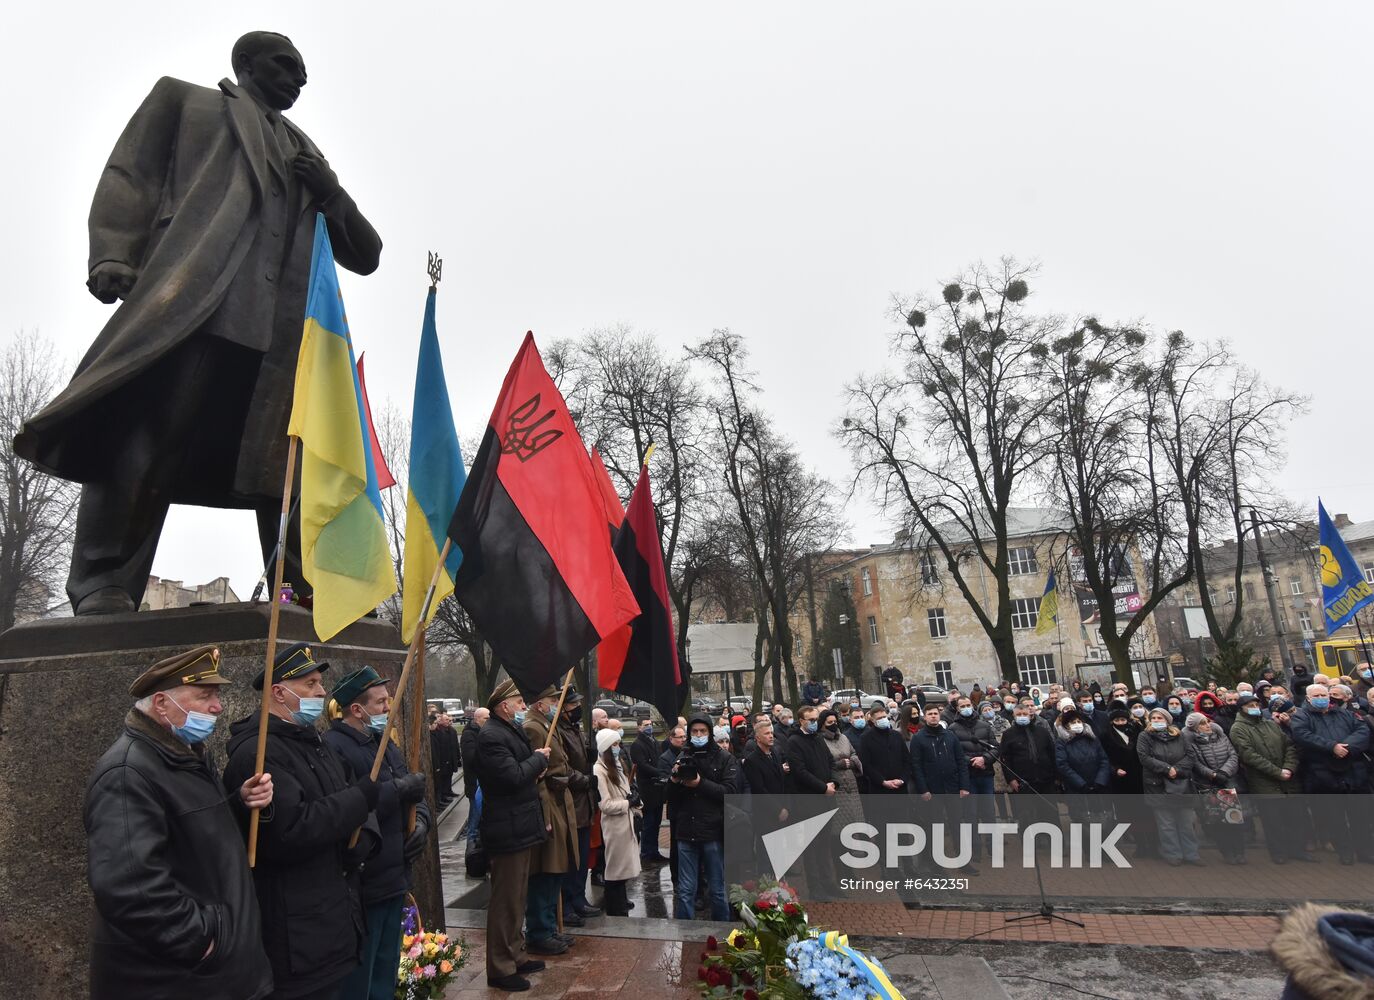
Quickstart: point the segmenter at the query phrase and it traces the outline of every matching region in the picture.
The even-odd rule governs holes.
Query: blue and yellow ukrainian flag
[[[288,433],[299,438],[301,454],[300,503],[303,572],[314,591],[314,626],[321,640],[327,640],[377,607],[397,590],[388,548],[377,474],[371,452],[354,357],[334,259],[323,215],[317,215],[309,288]]]
[[[402,636],[408,644],[416,632],[428,587],[434,576],[449,524],[466,480],[462,455],[453,419],[435,321],[436,289],[432,285],[427,297],[417,365],[412,416],[404,564]],[[438,578],[426,625],[442,600],[453,592],[455,575],[462,561],[462,552],[454,545],[450,550]]]
[[[1058,599],[1055,573],[1052,567],[1049,573],[1046,585],[1039,604],[1038,617],[1035,634],[1043,634],[1056,628],[1058,613]]]

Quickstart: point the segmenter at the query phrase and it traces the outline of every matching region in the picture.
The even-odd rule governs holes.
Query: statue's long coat
[[[207,394],[238,390],[252,393],[241,441],[205,442],[235,467],[233,476],[209,487],[194,477],[181,477],[171,502],[230,507],[252,506],[254,498],[280,496],[295,366],[301,335],[316,212],[324,212],[336,261],[350,270],[366,275],[377,268],[382,241],[342,189],[321,205],[296,178],[263,109],[243,89],[225,79],[216,90],[165,77],[159,80],[124,130],[101,177],[90,212],[90,266],[113,260],[137,269],[138,281],[87,352],[68,387],[28,423],[15,442],[16,451],[50,473],[80,482],[105,480],[133,426],[157,418],[156,393],[139,377],[193,335],[218,337],[263,353],[262,365],[253,387],[206,386]],[[319,153],[307,136],[282,119],[295,147]]]

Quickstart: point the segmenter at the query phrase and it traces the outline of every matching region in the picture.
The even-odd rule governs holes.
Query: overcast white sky
[[[0,335],[38,327],[75,362],[109,315],[85,290],[89,198],[113,141],[157,77],[169,75],[211,86],[230,73],[229,48],[241,32],[261,28],[290,34],[304,55],[311,80],[291,116],[318,143],[386,244],[377,274],[342,277],[356,349],[366,351],[374,408],[390,396],[408,413],[424,291],[425,250],[444,254],[439,326],[460,434],[476,436],[525,329],[544,342],[614,323],[631,324],[677,346],[725,326],[748,337],[772,413],[820,471],[847,485],[849,462],[830,436],[847,378],[885,362],[891,294],[933,289],[972,261],[1009,254],[1042,264],[1036,306],[1225,339],[1272,380],[1313,397],[1312,414],[1293,426],[1284,488],[1298,500],[1374,518],[1370,431],[1369,248],[1374,147],[1369,122],[1374,6],[1362,3],[789,3],[181,4],[124,1],[98,17],[82,7],[24,4],[11,8],[1,47],[7,142],[0,173],[8,238],[0,246]],[[153,571],[195,583],[224,573],[246,595],[261,567],[248,513],[174,510]],[[880,542],[890,531],[869,508],[850,508],[856,543]]]

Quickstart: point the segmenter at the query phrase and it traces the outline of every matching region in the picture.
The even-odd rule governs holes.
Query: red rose
[[[788,903],[783,906],[783,913],[789,916],[795,916],[800,914],[801,912],[800,908],[794,903]]]
[[[751,989],[749,989],[744,992],[744,1000],[759,1000],[757,992]]]
[[[718,940],[713,936],[708,936],[706,946],[708,951],[715,951],[718,947]]]
[[[755,981],[751,972],[746,969],[743,969],[738,973],[740,981],[747,985],[752,986]]]
[[[705,982],[709,982],[708,975],[708,970],[703,966],[699,966],[697,972],[697,980]]]
[[[754,909],[757,911],[767,911],[772,909],[773,904],[767,900],[759,900],[754,905]]]

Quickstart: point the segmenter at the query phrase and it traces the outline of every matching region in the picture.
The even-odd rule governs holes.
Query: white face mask
[[[1071,732],[1077,734],[1083,732],[1084,728],[1084,724],[1080,722],[1074,722],[1070,724],[1069,728]]]

